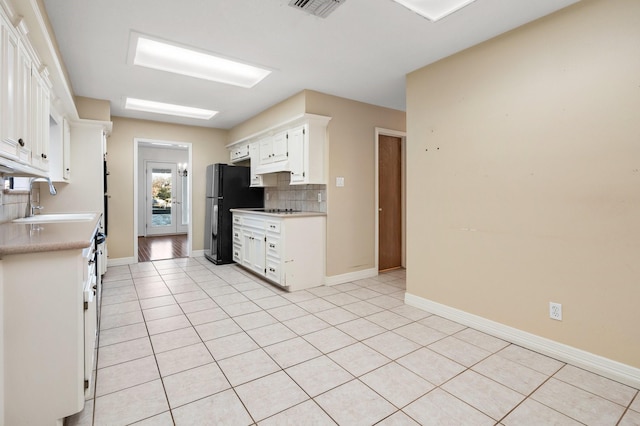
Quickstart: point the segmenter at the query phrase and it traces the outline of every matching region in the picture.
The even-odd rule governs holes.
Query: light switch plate
[[[344,177],[336,177],[336,187],[344,187],[345,185]]]

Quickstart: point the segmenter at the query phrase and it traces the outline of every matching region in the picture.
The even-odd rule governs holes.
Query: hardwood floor
[[[187,234],[181,234],[177,235],[169,235],[145,237],[138,237],[138,261],[141,262],[187,257]]]

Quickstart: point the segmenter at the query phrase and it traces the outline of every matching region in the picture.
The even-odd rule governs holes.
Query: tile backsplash
[[[265,208],[270,209],[291,209],[305,211],[322,212],[326,213],[326,185],[290,185],[290,175],[287,171],[283,173],[278,173],[277,186],[265,188]],[[318,203],[318,195],[319,193],[322,201]]]
[[[3,190],[4,185],[2,185],[0,197],[0,223],[8,222],[16,218],[24,217],[24,215],[29,197],[29,191]]]

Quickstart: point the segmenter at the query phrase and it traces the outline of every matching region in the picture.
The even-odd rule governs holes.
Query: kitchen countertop
[[[70,222],[28,223],[21,223],[7,222],[0,225],[0,259],[7,255],[77,249],[83,249],[90,246],[98,226],[101,213],[94,213],[95,217],[91,220]]]
[[[261,215],[275,217],[283,218],[292,217],[301,217],[322,216],[326,216],[326,213],[322,212],[301,211],[285,212],[275,212],[267,211],[264,209],[240,208],[235,209],[230,209],[231,212],[246,213],[256,214]]]

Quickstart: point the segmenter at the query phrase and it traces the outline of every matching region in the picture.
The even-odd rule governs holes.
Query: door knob
[[[383,211],[382,210],[382,208],[379,208],[379,212]]]

